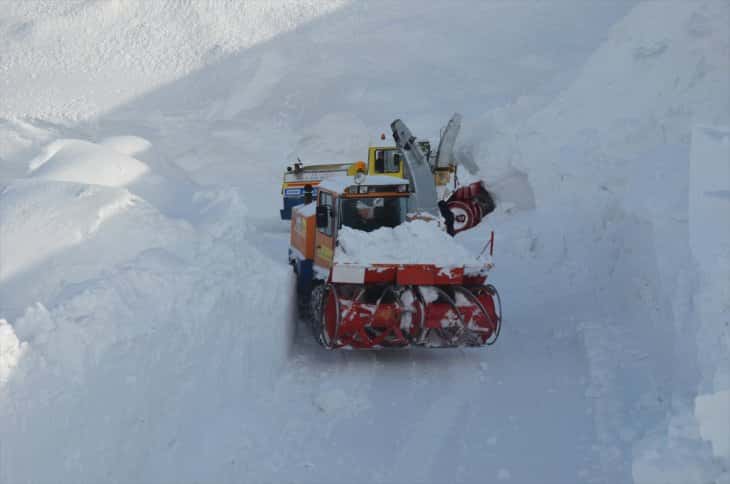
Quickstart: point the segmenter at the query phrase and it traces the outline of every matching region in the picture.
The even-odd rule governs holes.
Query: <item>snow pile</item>
[[[28,160],[38,154],[40,149],[54,140],[60,137],[55,126],[48,126],[40,127],[34,123],[16,119],[4,119],[0,117],[0,160],[2,160],[2,169],[0,169],[0,184],[16,178],[26,176],[28,169]]]
[[[149,171],[148,166],[132,157],[109,148],[83,140],[62,139],[54,142],[47,146],[42,154],[30,161],[29,165],[31,177],[42,179],[103,185],[115,187],[125,186],[138,179]]]
[[[563,294],[593,301],[588,322],[580,324],[591,374],[590,394],[596,394],[593,412],[605,480],[614,481],[697,483],[728,478],[721,465],[714,465],[708,444],[702,441],[693,409],[696,394],[727,390],[727,347],[728,253],[727,224],[720,223],[728,212],[728,144],[724,141],[730,120],[728,50],[728,2],[710,0],[699,2],[641,2],[610,30],[607,40],[593,53],[574,81],[555,99],[538,110],[529,99],[518,99],[513,105],[484,115],[485,135],[478,144],[484,170],[507,176],[519,172],[534,195],[535,213],[502,222],[491,220],[511,242],[496,246],[501,261],[504,249],[529,262],[531,274],[551,274],[551,287]],[[571,318],[581,310],[575,297],[571,297]]]
[[[120,136],[112,136],[102,140],[99,144],[109,148],[119,153],[133,157],[148,152],[152,147],[152,143],[148,140],[138,136],[128,135],[122,135]]]
[[[0,282],[3,314],[12,314],[13,326],[0,322],[0,434],[14,445],[2,447],[2,482],[15,482],[32,474],[35,482],[57,482],[59,469],[73,481],[96,482],[106,479],[111,471],[140,481],[151,474],[172,482],[179,473],[213,475],[221,462],[213,456],[186,466],[190,455],[200,456],[209,450],[211,441],[234,446],[242,434],[232,426],[243,412],[252,412],[260,395],[267,395],[287,357],[291,338],[291,290],[287,266],[273,264],[246,240],[245,207],[232,191],[203,191],[195,197],[207,219],[193,230],[187,223],[169,220],[143,199],[136,198],[124,189],[44,180],[18,180],[5,190],[1,206],[9,216],[0,218],[0,232],[4,237],[2,254],[22,254],[25,266]],[[132,203],[104,219],[104,210],[115,203],[115,194]],[[60,450],[56,439],[38,439],[37,435],[63,435],[65,444]],[[29,306],[17,317],[14,305],[17,300]],[[25,253],[23,244],[37,244]],[[207,418],[199,418],[204,407]]]
[[[62,138],[32,160],[29,176],[11,181],[0,193],[0,315],[12,323],[0,322],[0,434],[14,445],[0,450],[0,482],[15,482],[30,475],[38,482],[56,482],[61,468],[67,478],[81,483],[108,480],[109,470],[139,481],[152,474],[173,482],[190,455],[202,455],[210,445],[205,439],[225,440],[224,429],[270,389],[287,357],[291,338],[290,275],[286,266],[273,264],[249,242],[247,210],[236,190],[200,190],[155,155],[154,146],[142,137],[113,135],[97,143]],[[218,461],[210,456],[204,466],[192,466],[182,472],[213,474]],[[167,200],[183,211],[184,220],[169,218]],[[65,444],[60,451],[56,439],[38,439],[38,435],[63,435]],[[207,408],[214,417],[200,420],[200,408]],[[240,432],[228,432],[228,446]]]
[[[198,188],[179,167],[155,156],[152,143],[141,137],[127,135],[104,138],[98,143],[76,139],[59,139],[45,146],[40,154],[28,162],[29,170],[27,176],[36,179],[83,183],[113,187],[125,187],[135,194],[146,199],[167,215],[178,217],[190,215],[193,193]],[[141,161],[133,156],[149,158],[150,162]]]
[[[661,4],[649,2],[639,4],[611,30],[609,38],[591,57],[574,83],[551,104],[527,121],[524,134],[531,133],[520,140],[518,150],[524,154],[524,161],[517,161],[517,168],[530,172],[538,203],[573,203],[592,193],[597,193],[600,199],[605,198],[600,183],[611,191],[620,193],[632,168],[641,164],[641,159],[663,145],[689,142],[693,124],[703,122],[711,125],[728,123],[727,87],[730,82],[727,60],[727,33],[728,6],[726,2],[709,0],[704,2],[672,3],[672,8],[662,8]],[[653,22],[661,14],[661,26]]]
[[[187,252],[185,245],[192,235],[189,224],[168,219],[147,201],[122,188],[35,179],[21,179],[13,182],[0,193],[0,307],[4,317],[18,316],[29,305],[37,301],[49,302],[65,295],[78,284],[98,276],[110,268],[149,248],[164,246],[176,251]]]
[[[713,451],[715,456],[730,460],[730,419],[727,414],[730,409],[730,390],[724,390],[708,395],[701,395],[696,398],[695,411],[695,416],[699,422],[700,430],[703,439],[712,443]]]
[[[211,440],[231,446],[242,432],[226,430],[269,389],[286,357],[289,291],[274,292],[267,289],[282,280],[286,273],[272,268],[253,251],[239,254],[220,238],[211,247],[203,248],[191,259],[181,259],[163,249],[151,249],[71,293],[52,309],[36,304],[15,322],[18,336],[28,348],[12,374],[0,397],[0,430],[13,445],[3,447],[3,482],[15,482],[32,472],[35,481],[55,482],[59,469],[85,483],[103,481],[110,469],[135,479],[154,474],[172,482],[182,466],[186,474],[215,472],[220,460],[212,456],[194,464],[186,457],[206,453]],[[39,435],[63,435],[65,446],[60,449],[56,440],[35,438]],[[245,280],[234,277],[245,268],[251,279]],[[201,408],[210,409],[201,419]],[[150,451],[159,458],[149,460]],[[41,457],[45,466],[36,466]]]
[[[26,343],[21,343],[18,339],[12,327],[6,320],[0,318],[0,390],[7,381],[13,369],[15,368],[27,347]]]
[[[126,190],[122,189],[88,186],[72,183],[60,183],[22,180],[14,182],[0,193],[0,217],[3,229],[0,234],[0,281],[4,281],[21,270],[25,270],[64,249],[79,243],[91,236],[108,220],[133,206],[138,201]]]
[[[366,264],[385,263],[412,264],[435,264],[442,267],[475,266],[482,264],[477,259],[474,254],[461,245],[452,237],[447,234],[439,224],[433,221],[413,220],[399,225],[394,228],[383,227],[371,232],[365,232],[344,226],[340,228],[338,235],[339,246],[336,248],[334,261],[340,263]]]

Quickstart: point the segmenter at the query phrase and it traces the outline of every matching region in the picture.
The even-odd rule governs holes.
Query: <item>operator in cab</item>
[[[385,198],[378,197],[374,198],[342,199],[342,224],[351,228],[368,232],[375,230],[382,227],[388,227],[393,228],[404,221],[406,209],[405,198]]]

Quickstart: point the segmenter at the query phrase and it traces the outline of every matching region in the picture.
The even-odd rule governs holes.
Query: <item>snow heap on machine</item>
[[[404,223],[393,228],[383,227],[369,233],[343,226],[340,230],[334,260],[335,264],[438,264],[443,267],[468,267],[483,266],[485,261],[481,261],[445,232],[438,222],[420,219],[404,222]]]
[[[368,232],[343,225],[338,229],[337,240],[333,261],[333,274],[334,278],[346,268],[352,269],[370,266],[380,266],[382,271],[386,265],[432,265],[445,275],[452,269],[460,268],[469,274],[482,274],[492,262],[478,257],[459,243],[455,238],[449,235],[440,219],[425,212],[408,214],[404,222],[394,227],[384,227]],[[406,191],[408,180],[386,176],[371,175],[364,176],[354,185],[352,177],[346,176],[336,177],[323,181],[320,188],[338,193],[384,191],[391,189]],[[310,204],[307,208],[313,212],[315,204]]]

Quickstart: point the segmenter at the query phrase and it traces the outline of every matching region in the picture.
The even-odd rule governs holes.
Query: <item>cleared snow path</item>
[[[480,482],[498,479],[499,470],[508,470],[514,482],[600,482],[600,458],[591,445],[596,439],[593,429],[593,400],[588,397],[589,367],[576,320],[559,314],[545,320],[535,320],[534,314],[548,314],[554,304],[516,300],[511,296],[505,300],[508,320],[500,343],[486,349],[382,351],[373,352],[325,351],[315,343],[305,321],[297,321],[297,334],[287,368],[278,383],[267,411],[270,425],[280,429],[279,419],[287,415],[282,431],[266,437],[262,448],[278,448],[282,455],[273,471],[285,476],[300,471],[297,479],[306,482],[336,482],[336,476],[351,476],[355,482]],[[277,228],[269,226],[260,240],[265,247],[285,250],[288,242],[288,225],[282,221]],[[512,294],[520,290],[520,281],[505,275],[494,280],[504,294]],[[511,273],[520,274],[526,269],[516,261],[500,261]],[[252,466],[251,477],[266,475],[266,466]]]

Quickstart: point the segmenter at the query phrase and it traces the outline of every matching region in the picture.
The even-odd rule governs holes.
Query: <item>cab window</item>
[[[395,227],[403,222],[405,219],[407,207],[407,197],[390,197],[384,198],[378,197],[376,198],[351,198],[341,199],[341,224],[357,230],[368,232],[376,230],[383,227]]]
[[[378,173],[399,173],[401,165],[401,156],[398,150],[376,150],[375,155],[375,171]]]

